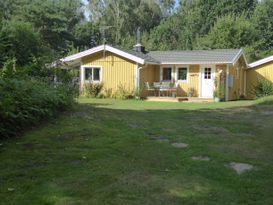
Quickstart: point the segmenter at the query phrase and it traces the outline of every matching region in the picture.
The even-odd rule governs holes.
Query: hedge
[[[0,79],[0,138],[5,138],[15,136],[19,134],[27,128],[37,124],[42,120],[46,118],[51,117],[55,115],[60,111],[64,110],[68,107],[71,106],[74,101],[74,90],[72,86],[66,85],[51,85],[48,83],[35,80],[2,79]]]

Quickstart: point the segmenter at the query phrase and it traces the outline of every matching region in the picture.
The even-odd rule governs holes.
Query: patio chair
[[[148,93],[148,97],[149,95],[149,91],[153,91],[155,96],[155,88],[150,86],[149,82],[145,82],[145,87]]]

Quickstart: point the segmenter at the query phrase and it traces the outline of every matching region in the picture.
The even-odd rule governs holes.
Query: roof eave
[[[104,50],[107,51],[111,52],[128,59],[140,64],[144,64],[145,62],[145,60],[143,59],[128,53],[126,53],[126,52],[113,47],[108,45],[102,45],[79,53],[69,56],[65,58],[59,59],[63,62],[68,62],[80,59],[82,59],[82,58]]]
[[[273,56],[269,56],[269,57],[256,61],[250,64],[248,64],[249,69],[258,67],[259,66],[270,62],[273,61]]]
[[[244,60],[246,64],[248,64],[245,56],[242,48],[241,48],[238,53],[234,58],[232,61],[233,67],[235,64],[242,55],[243,55]]]
[[[168,65],[172,64],[177,65],[204,65],[219,64],[232,64],[233,62],[226,61],[208,62],[210,61],[206,62],[205,61],[201,62],[179,62],[174,61],[166,62],[167,61],[159,63],[162,65]]]

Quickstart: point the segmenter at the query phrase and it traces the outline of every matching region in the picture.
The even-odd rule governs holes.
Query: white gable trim
[[[244,60],[247,65],[247,61],[242,49],[240,49],[240,50],[233,60],[232,62],[233,66],[234,66],[234,65],[243,54],[243,56]]]
[[[269,57],[256,61],[248,65],[250,67],[248,68],[253,68],[259,66],[263,64],[265,64],[269,62],[273,61],[273,56],[269,56]]]
[[[144,64],[145,62],[145,60],[136,56],[133,55],[125,52],[116,48],[112,47],[108,45],[102,45],[91,49],[85,50],[87,51],[80,52],[76,54],[68,56],[64,58],[60,59],[63,62],[69,62],[77,60],[89,55],[105,50],[106,51],[108,51],[123,57],[131,60],[135,62],[140,64]]]

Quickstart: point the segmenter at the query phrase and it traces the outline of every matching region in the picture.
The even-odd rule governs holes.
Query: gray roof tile
[[[145,53],[139,52],[132,50],[116,47],[119,49],[123,51],[133,55],[141,58],[145,60],[146,62],[159,64],[162,63],[169,63],[192,64],[208,64],[229,63],[233,63],[234,59],[239,56],[242,50],[240,49],[226,49],[204,50],[181,50],[175,51],[177,50],[171,51],[152,51]]]
[[[178,51],[152,51],[148,53],[148,55],[155,59],[160,59],[161,64],[162,63],[194,63],[198,64],[198,63],[202,64],[207,63],[233,63],[234,59],[241,53],[241,49],[218,49],[214,50],[200,50]]]

